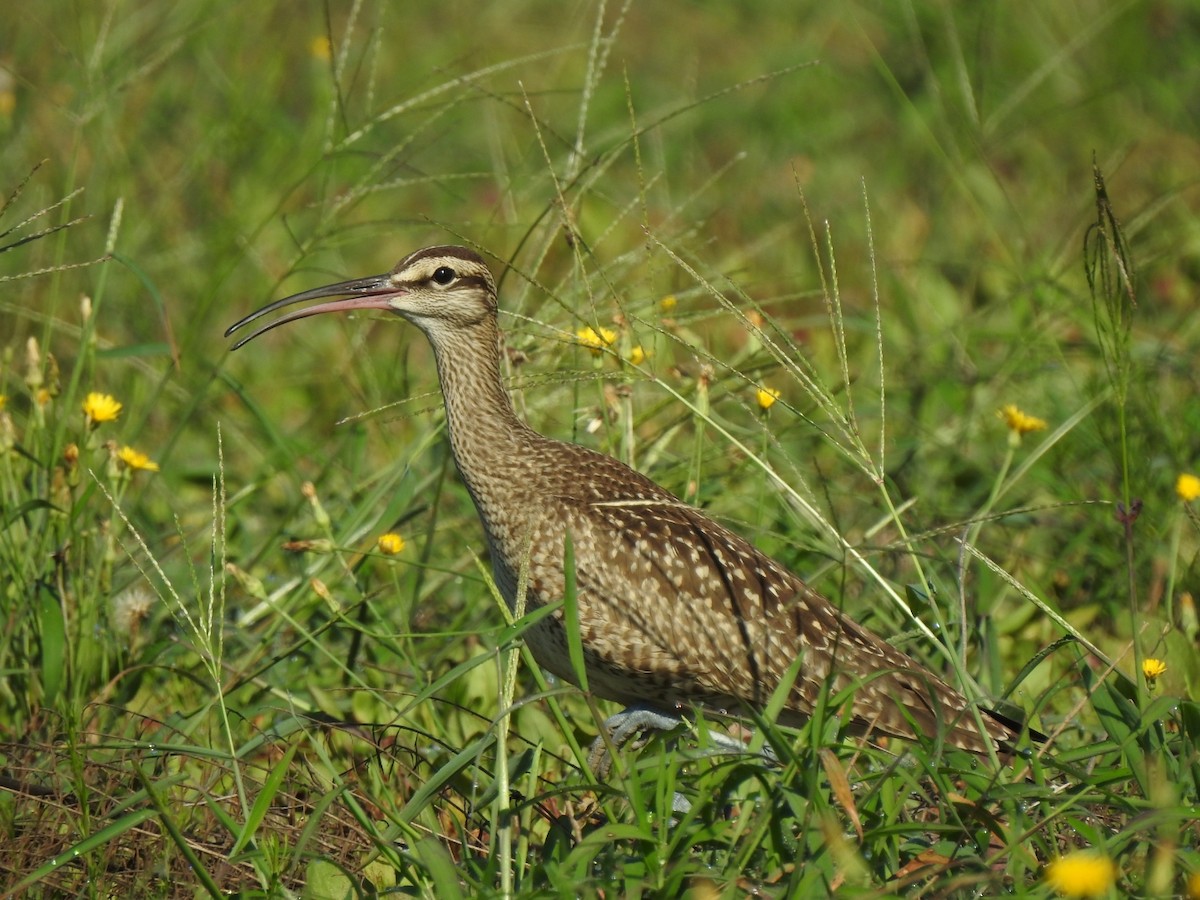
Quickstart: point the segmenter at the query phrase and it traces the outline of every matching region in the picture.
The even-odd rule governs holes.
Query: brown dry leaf
[[[925,850],[910,860],[897,871],[893,881],[904,881],[924,869],[930,867],[936,867],[941,870],[950,866],[951,860],[945,856],[932,850]]]
[[[832,792],[839,805],[843,808],[850,820],[861,842],[864,838],[864,833],[859,815],[857,811],[849,781],[844,768],[831,750],[826,748],[819,751],[826,775],[829,780]]]

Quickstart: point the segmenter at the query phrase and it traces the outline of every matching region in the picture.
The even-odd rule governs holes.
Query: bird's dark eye
[[[436,269],[432,276],[432,280],[437,284],[443,286],[449,285],[457,276],[453,268],[446,266],[441,266]]]

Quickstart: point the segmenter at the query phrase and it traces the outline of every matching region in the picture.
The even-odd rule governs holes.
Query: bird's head
[[[487,265],[475,251],[456,246],[435,246],[416,251],[398,263],[393,270],[385,274],[341,282],[313,289],[273,302],[237,322],[226,331],[227,336],[265,315],[292,304],[327,297],[341,298],[296,310],[255,330],[235,343],[233,349],[240,347],[261,334],[287,322],[322,313],[361,310],[380,310],[394,312],[411,321],[432,336],[441,330],[468,327],[495,316],[497,306],[495,282]]]

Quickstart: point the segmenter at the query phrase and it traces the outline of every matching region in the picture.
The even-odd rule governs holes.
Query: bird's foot
[[[604,722],[602,733],[595,739],[589,751],[588,760],[589,767],[601,779],[607,779],[612,766],[612,756],[608,747],[614,752],[620,749],[641,731],[669,732],[687,723],[687,719],[680,713],[665,713],[653,707],[636,705],[631,706],[612,716]],[[675,792],[672,801],[673,812],[681,815],[690,811],[692,805],[682,794]],[[643,741],[633,746],[642,746]]]
[[[665,713],[657,708],[635,704],[612,716],[604,722],[603,731],[593,742],[588,755],[589,768],[601,779],[607,778],[612,765],[609,743],[614,750],[619,750],[637,733],[649,730],[664,732],[672,731],[688,721],[680,713]]]
[[[613,752],[621,749],[639,733],[648,731],[669,732],[689,723],[687,718],[679,712],[667,713],[657,708],[644,705],[633,705],[612,716],[604,722],[602,732],[591,745],[588,756],[589,767],[602,781],[607,779],[612,767],[611,747]],[[714,730],[707,733],[712,746],[708,753],[739,755],[747,753],[747,745],[742,739]],[[681,794],[675,793],[673,800],[673,811],[679,815],[691,810],[691,803]],[[765,744],[758,753],[768,765],[778,765],[778,758],[771,745]],[[647,738],[633,743],[635,749],[645,744]]]

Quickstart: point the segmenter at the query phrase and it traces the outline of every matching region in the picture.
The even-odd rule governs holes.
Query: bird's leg
[[[714,745],[716,753],[740,754],[745,755],[748,751],[747,744],[741,739],[717,730],[709,730],[708,735],[709,741]],[[778,763],[778,757],[770,744],[764,743],[758,754],[769,764],[774,764]]]
[[[667,732],[688,723],[687,718],[680,712],[666,713],[655,707],[639,704],[630,706],[606,720],[603,725],[603,731],[592,743],[588,757],[589,767],[601,778],[606,778],[611,768],[611,760],[605,739],[606,735],[614,750],[619,750],[638,732],[651,730]],[[708,731],[708,739],[714,745],[716,753],[743,754],[747,749],[746,744],[740,739],[716,730]],[[777,754],[769,744],[764,744],[759,753],[769,765],[775,765],[779,762]]]
[[[610,741],[614,752],[618,750],[638,732],[649,730],[668,732],[688,722],[681,713],[665,713],[658,709],[644,705],[633,705],[612,716],[604,722],[602,731],[593,742],[588,755],[589,768],[601,779],[606,779],[613,763],[608,748]],[[672,807],[674,812],[681,815],[691,811],[691,803],[681,794],[677,792],[673,796]]]
[[[688,723],[688,719],[680,712],[666,713],[655,707],[640,704],[631,706],[612,716],[604,722],[602,731],[592,743],[588,756],[589,768],[601,779],[607,779],[612,765],[609,742],[614,752],[619,750],[639,732],[650,731],[668,732]],[[710,731],[708,736],[717,753],[741,754],[746,752],[746,744],[737,738],[718,731]],[[679,815],[691,810],[691,803],[681,794],[676,792],[673,798],[673,811]],[[761,755],[768,765],[778,764],[778,757],[769,744],[762,747]]]
[[[665,732],[670,731],[687,722],[686,718],[680,713],[666,713],[654,707],[639,704],[630,706],[606,720],[603,725],[603,731],[594,741],[588,754],[588,765],[601,780],[607,777],[612,763],[608,748],[609,741],[614,750],[618,750],[636,734],[641,731],[652,730]]]

